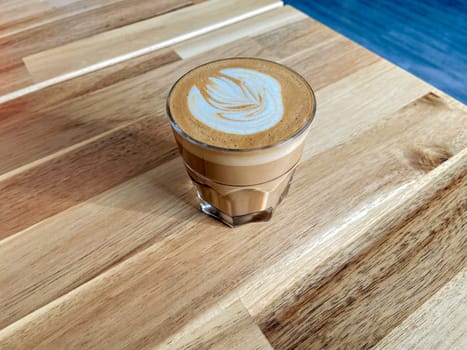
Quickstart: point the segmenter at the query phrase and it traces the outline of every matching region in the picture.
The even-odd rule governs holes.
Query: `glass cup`
[[[313,99],[313,109],[305,125],[292,136],[277,143],[263,147],[248,149],[232,149],[213,146],[194,139],[179,127],[172,116],[170,109],[171,92],[183,75],[174,85],[169,93],[167,100],[167,112],[176,142],[185,165],[187,172],[193,183],[200,206],[201,211],[231,227],[258,221],[268,221],[272,216],[274,210],[287,194],[296,168],[301,156],[306,138],[316,111],[316,101],[313,91],[307,82],[302,78],[310,92]]]

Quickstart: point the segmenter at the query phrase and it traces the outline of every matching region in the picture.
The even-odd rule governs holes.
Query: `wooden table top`
[[[467,348],[467,107],[303,14],[274,0],[199,1],[101,0],[90,2],[82,0],[0,0],[0,349],[111,349],[116,348],[207,349],[319,349],[323,348],[430,349]],[[316,91],[318,111],[289,195],[269,223],[257,223],[231,229],[201,214],[165,116],[164,105],[169,86],[185,71],[205,61],[232,56],[257,56],[281,62],[300,72]]]

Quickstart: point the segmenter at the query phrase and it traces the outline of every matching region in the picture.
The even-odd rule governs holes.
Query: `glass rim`
[[[303,134],[308,128],[314,119],[316,112],[316,97],[314,91],[306,79],[300,74],[294,70],[280,63],[271,60],[260,58],[243,56],[241,57],[234,57],[218,59],[201,64],[189,70],[177,79],[170,89],[166,101],[166,112],[169,118],[170,123],[172,127],[178,134],[191,143],[201,147],[217,151],[236,153],[244,153],[264,150],[273,148],[284,145],[294,140]],[[170,100],[174,89],[180,81],[193,71],[199,68],[212,63],[229,60],[233,60],[234,59],[245,59],[263,61],[271,63],[282,67],[299,77],[304,83],[311,94],[311,97],[313,105],[310,115],[306,122],[302,127],[289,137],[276,143],[259,147],[243,149],[226,148],[226,147],[217,146],[205,143],[194,138],[188,134],[175,122],[170,109]]]

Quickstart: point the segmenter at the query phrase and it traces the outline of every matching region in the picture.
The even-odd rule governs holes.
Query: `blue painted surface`
[[[466,104],[467,104],[467,0],[428,0],[424,1],[400,0],[387,1],[377,0],[286,0],[285,2],[299,9],[312,17],[426,81]]]

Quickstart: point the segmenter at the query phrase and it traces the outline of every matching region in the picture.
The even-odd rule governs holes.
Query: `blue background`
[[[467,1],[439,0],[416,1],[406,0],[383,1],[379,0],[286,0],[285,2],[299,9],[319,21],[435,86],[467,105]]]

